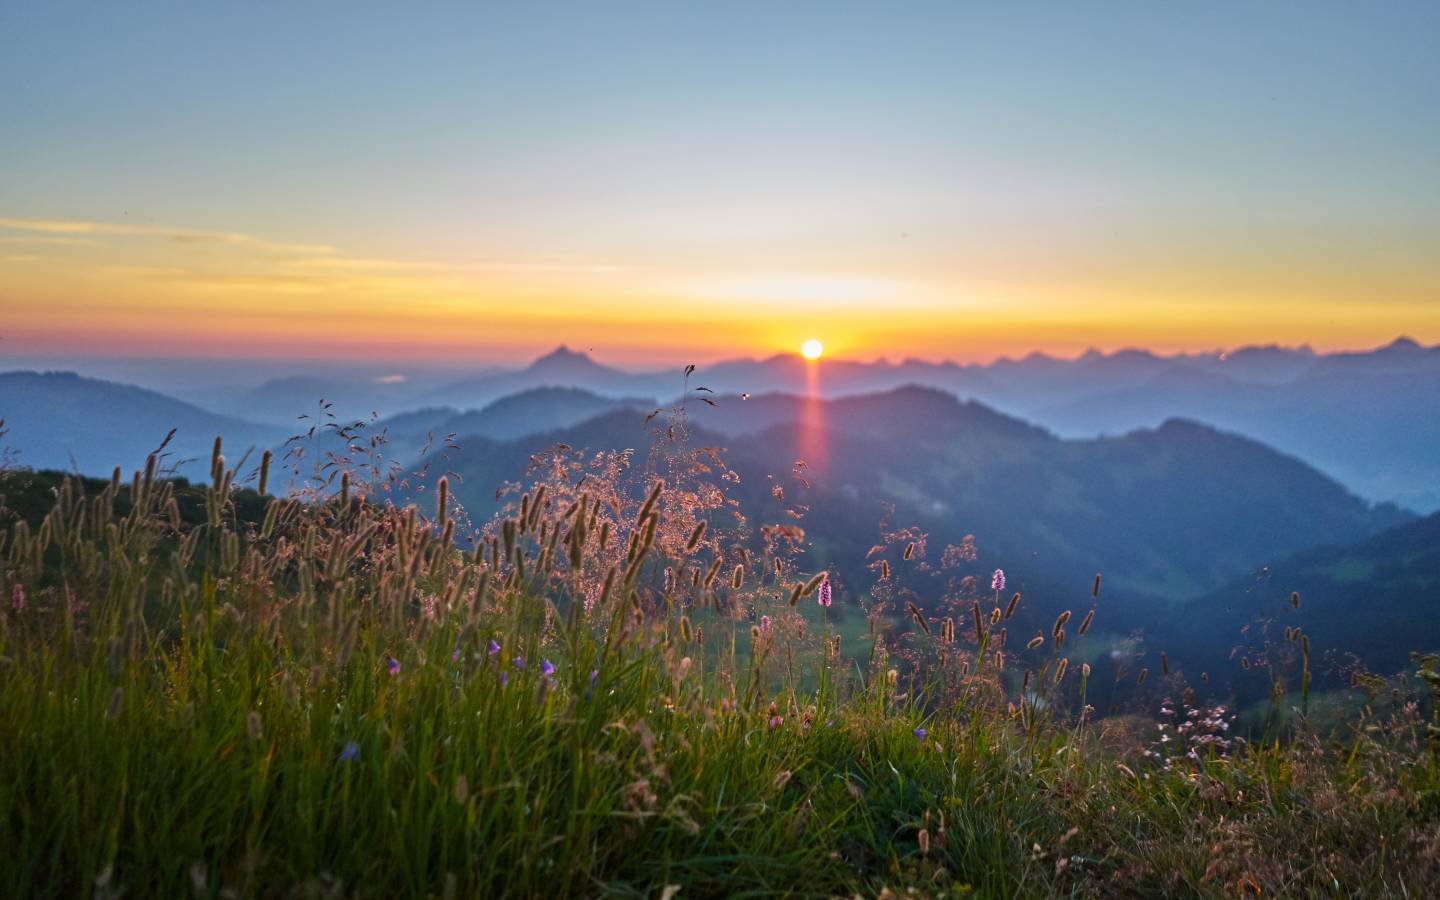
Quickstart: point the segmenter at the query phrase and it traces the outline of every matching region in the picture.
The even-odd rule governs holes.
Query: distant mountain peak
[[[572,350],[566,344],[561,344],[554,350],[534,360],[526,370],[532,373],[538,373],[546,376],[572,378],[601,373],[611,373],[618,371],[597,362],[586,352]]]
[[[594,364],[594,360],[586,353],[570,349],[567,345],[562,343],[550,352],[537,358],[531,365],[531,369],[546,367],[559,364],[587,363]]]
[[[1383,352],[1389,354],[1410,354],[1423,352],[1424,348],[1415,340],[1407,336],[1399,336],[1392,342],[1379,349],[1379,352]]]

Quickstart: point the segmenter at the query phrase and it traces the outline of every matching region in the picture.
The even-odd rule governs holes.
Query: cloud
[[[636,271],[636,267],[600,263],[547,261],[524,262],[506,261],[466,263],[452,263],[330,256],[319,256],[293,262],[294,267],[345,272],[395,272],[420,274],[505,272],[528,273],[570,273],[593,274]]]
[[[85,269],[99,277],[162,285],[188,291],[245,292],[284,295],[320,293],[344,293],[352,296],[405,295],[424,296],[433,304],[446,295],[458,302],[478,290],[493,290],[496,282],[535,277],[592,276],[637,271],[636,267],[554,256],[532,259],[485,261],[439,261],[347,256],[328,245],[277,241],[242,232],[212,231],[160,225],[80,220],[0,217],[0,240],[9,243],[110,243],[109,255],[125,254],[124,259],[104,260]],[[105,237],[150,242],[148,258],[136,260],[126,247]],[[226,251],[204,254],[177,252],[180,246],[212,246]]]
[[[0,245],[49,246],[70,246],[95,245],[95,241],[82,238],[62,237],[31,235],[7,235],[0,237]]]
[[[235,245],[275,252],[306,255],[334,253],[336,249],[330,246],[273,241],[238,232],[218,232],[162,226],[67,220],[49,220],[6,218],[0,217],[0,229],[34,232],[51,235],[97,235],[131,237],[155,237],[179,243]]]

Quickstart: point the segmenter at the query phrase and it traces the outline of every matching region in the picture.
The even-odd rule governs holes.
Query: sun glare
[[[824,349],[822,343],[815,339],[805,341],[801,348],[801,353],[807,360],[817,360],[823,353]]]

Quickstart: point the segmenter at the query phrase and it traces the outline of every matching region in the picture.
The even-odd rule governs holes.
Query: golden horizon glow
[[[563,342],[625,364],[671,364],[790,352],[820,319],[826,327],[825,354],[839,358],[908,357],[973,363],[1038,351],[1064,356],[1141,346],[1160,352],[1203,352],[1257,343],[1310,344],[1318,350],[1363,349],[1406,335],[1426,343],[1440,342],[1440,310],[1423,272],[1385,274],[1345,256],[1348,271],[1317,266],[1317,285],[1296,282],[1292,273],[1236,272],[1198,284],[1184,271],[1131,269],[1097,284],[1096,273],[1039,275],[1001,270],[986,276],[917,264],[907,273],[812,259],[806,264],[824,275],[735,279],[713,263],[545,253],[421,259],[349,252],[321,235],[262,236],[251,231],[0,217],[0,355],[372,359],[404,362],[523,361]],[[1353,302],[1380,281],[1390,285],[1385,302]]]
[[[801,353],[804,358],[811,361],[818,360],[824,352],[824,346],[818,339],[809,339],[802,344],[801,349]]]

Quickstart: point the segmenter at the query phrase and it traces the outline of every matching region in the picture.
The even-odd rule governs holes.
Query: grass
[[[1440,886],[1440,783],[1426,691],[1434,661],[1406,685],[1368,684],[1372,697],[1353,727],[1319,736],[1304,723],[1234,742],[1225,710],[1187,709],[1185,686],[1152,674],[1153,695],[1126,716],[1092,718],[1083,637],[1068,637],[1075,661],[1059,680],[1055,640],[1027,655],[1015,640],[997,670],[998,622],[961,620],[954,636],[886,612],[884,579],[872,588],[876,607],[846,612],[838,655],[834,621],[792,588],[808,579],[785,543],[718,526],[729,510],[683,451],[646,469],[667,476],[652,498],[625,491],[614,456],[589,463],[583,485],[571,470],[550,472],[467,552],[455,548],[455,514],[443,494],[430,517],[350,485],[298,501],[238,492],[217,446],[212,482],[182,514],[176,485],[147,470],[128,482],[65,482],[41,521],[21,517],[0,534],[0,847],[0,897],[853,896],[1175,896],[1179,895],[1434,896]]]

